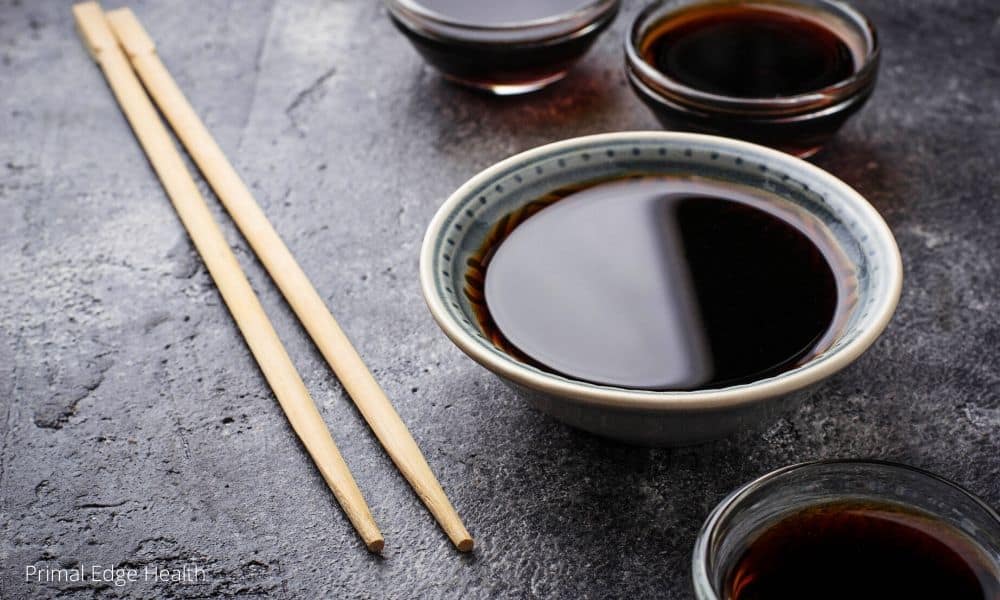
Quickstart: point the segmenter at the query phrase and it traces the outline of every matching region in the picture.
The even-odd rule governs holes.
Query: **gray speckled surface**
[[[897,316],[887,332],[860,361],[822,386],[798,409],[763,429],[697,448],[653,450],[622,446],[571,430],[533,411],[445,340],[422,303],[417,278],[417,253],[424,227],[440,202],[467,177],[511,153],[572,135],[656,126],[623,79],[620,37],[640,3],[627,1],[614,27],[566,81],[538,94],[500,101],[442,84],[395,31],[376,1],[318,0],[135,3],[136,11],[160,45],[160,53],[395,402],[479,544],[474,556],[457,554],[390,463],[230,222],[214,209],[354,472],[388,540],[384,559],[364,551],[276,404],[95,66],[74,35],[68,1],[1,0],[0,10],[0,303],[0,597],[413,597],[631,596],[690,597],[689,554],[697,530],[710,508],[733,487],[782,464],[821,457],[874,456],[904,461],[958,480],[995,507],[1000,505],[1000,71],[1000,7],[994,0],[859,0],[880,27],[885,50],[881,83],[868,106],[815,161],[853,185],[880,210],[898,237],[908,275]],[[80,564],[174,567],[194,563],[207,570],[207,582],[191,585],[24,582],[25,568]]]

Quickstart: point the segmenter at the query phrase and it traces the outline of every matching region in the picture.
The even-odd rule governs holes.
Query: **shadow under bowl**
[[[667,132],[620,132],[576,138],[536,148],[506,159],[473,177],[440,206],[425,235],[419,260],[423,295],[437,324],[460,349],[516,389],[537,408],[570,425],[606,437],[643,445],[686,445],[721,437],[784,411],[814,385],[847,366],[863,353],[886,327],[896,307],[903,279],[899,252],[891,232],[875,209],[848,185],[815,166],[790,155],[750,143],[699,134]],[[853,305],[831,346],[803,365],[768,378],[722,388],[690,391],[648,391],[613,387],[576,380],[526,364],[495,347],[479,327],[474,305],[464,293],[468,259],[476,254],[499,220],[546,194],[573,184],[635,173],[708,178],[757,188],[785,207],[809,214],[838,248],[854,276]]]

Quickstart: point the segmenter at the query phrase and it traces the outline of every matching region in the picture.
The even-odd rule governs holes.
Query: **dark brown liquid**
[[[692,11],[666,21],[644,40],[642,50],[645,60],[669,77],[694,89],[721,95],[746,98],[772,98],[796,95],[822,89],[850,77],[856,70],[855,60],[849,46],[831,30],[817,22],[791,12],[745,5],[734,5]]]
[[[537,88],[564,75],[573,64],[584,55],[598,36],[612,21],[617,11],[617,5],[594,17],[593,21],[579,23],[579,29],[564,31],[558,28],[503,28],[499,26],[536,22],[572,12],[589,4],[584,0],[518,0],[491,2],[456,0],[422,0],[422,6],[450,20],[477,27],[448,28],[445,32],[427,33],[394,16],[392,20],[427,61],[449,79],[462,84],[501,93],[517,93]]]
[[[781,520],[750,545],[729,576],[726,586],[728,600],[882,600],[893,599],[918,600],[998,600],[1000,596],[1000,573],[976,544],[951,526],[918,512],[894,505],[854,502],[847,502],[811,508]]]
[[[570,377],[606,385],[653,390],[710,388],[746,382],[792,369],[828,346],[837,323],[850,307],[840,291],[851,287],[852,272],[831,258],[837,255],[818,224],[783,206],[780,199],[765,200],[729,183],[644,177],[603,182],[581,189],[560,190],[501,221],[480,253],[469,261],[466,292],[479,314],[480,323],[496,344],[518,358]]]

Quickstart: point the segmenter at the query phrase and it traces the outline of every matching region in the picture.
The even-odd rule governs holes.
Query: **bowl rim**
[[[620,2],[620,0],[581,0],[580,5],[563,12],[548,16],[520,21],[503,22],[491,24],[478,24],[449,17],[432,9],[424,6],[417,0],[384,0],[390,11],[399,8],[432,22],[471,30],[502,31],[531,29],[566,22],[585,15],[594,10],[605,9]]]
[[[681,132],[649,131],[624,131],[576,137],[539,146],[511,156],[481,171],[461,186],[439,207],[426,230],[421,247],[419,269],[422,294],[434,319],[449,339],[471,358],[494,373],[515,383],[542,392],[592,405],[621,409],[674,410],[713,410],[753,405],[759,400],[789,394],[807,387],[841,370],[861,355],[886,328],[895,310],[901,293],[903,274],[902,261],[893,234],[877,210],[854,189],[831,174],[797,157],[752,143],[718,136]],[[527,166],[537,159],[555,152],[618,142],[639,140],[710,145],[723,149],[755,153],[780,164],[790,165],[814,181],[820,181],[837,192],[838,200],[853,205],[875,234],[872,243],[887,251],[886,268],[880,275],[887,280],[888,297],[874,308],[867,326],[853,339],[835,350],[822,361],[806,364],[799,369],[754,382],[714,389],[682,391],[637,390],[585,383],[528,368],[514,361],[502,360],[482,341],[468,334],[446,309],[445,300],[436,293],[433,262],[437,238],[443,235],[446,222],[472,193],[516,165]]]
[[[390,15],[413,33],[437,39],[477,45],[490,46],[514,43],[523,44],[550,44],[582,36],[608,24],[618,12],[621,0],[581,0],[580,6],[552,15],[528,20],[503,22],[484,25],[452,18],[424,6],[417,0],[382,0]]]

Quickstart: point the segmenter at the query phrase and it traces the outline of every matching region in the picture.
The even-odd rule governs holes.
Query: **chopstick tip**
[[[466,537],[456,542],[456,546],[459,551],[464,552],[471,552],[474,548],[474,540],[470,537]]]
[[[369,551],[377,554],[381,554],[384,547],[384,538],[379,537],[367,541],[366,545]]]

